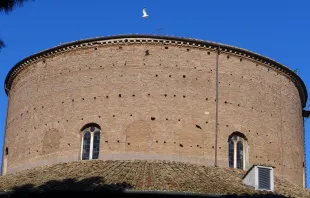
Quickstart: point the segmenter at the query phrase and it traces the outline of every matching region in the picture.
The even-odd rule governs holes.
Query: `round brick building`
[[[274,167],[275,175],[300,185],[304,185],[304,141],[302,112],[307,100],[307,92],[303,81],[290,69],[270,59],[240,48],[204,41],[174,37],[147,35],[122,35],[82,40],[61,45],[35,54],[19,62],[10,70],[5,82],[5,90],[9,98],[7,114],[2,170],[2,174],[12,173],[21,170],[42,165],[81,160],[101,159],[124,160],[138,159],[175,161],[213,166],[237,168],[246,170],[254,164],[266,164]]]

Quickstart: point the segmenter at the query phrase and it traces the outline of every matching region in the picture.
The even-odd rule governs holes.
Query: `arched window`
[[[82,142],[81,147],[82,145],[81,154],[81,159],[84,160],[98,159],[99,158],[100,144],[100,137],[101,129],[99,125],[93,123],[85,125],[81,130],[82,134]]]
[[[228,149],[229,167],[233,168],[244,169],[245,169],[246,165],[247,147],[247,140],[245,136],[241,133],[239,132],[235,132],[229,136],[228,143]]]

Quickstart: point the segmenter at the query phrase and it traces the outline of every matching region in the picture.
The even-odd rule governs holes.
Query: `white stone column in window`
[[[90,150],[89,157],[90,161],[92,159],[93,151],[93,146],[94,132],[91,132],[90,146]]]
[[[238,167],[237,166],[237,141],[233,140],[234,146],[234,168]]]
[[[84,159],[83,158],[83,150],[84,138],[84,134],[86,133],[82,133],[82,138],[81,145],[80,156],[80,160]]]

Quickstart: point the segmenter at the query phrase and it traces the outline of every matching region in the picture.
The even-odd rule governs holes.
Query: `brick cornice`
[[[302,104],[303,109],[306,105],[306,102],[308,97],[306,88],[304,83],[300,77],[297,74],[287,67],[267,57],[262,56],[256,53],[240,48],[223,44],[213,42],[194,39],[189,38],[165,36],[154,35],[134,34],[130,34],[126,35],[119,35],[93,38],[80,40],[60,45],[37,53],[25,58],[17,63],[9,72],[6,77],[4,87],[7,95],[11,87],[13,81],[17,74],[25,68],[30,64],[58,54],[82,48],[96,47],[113,45],[132,44],[150,44],[173,45],[198,48],[210,50],[216,50],[225,53],[232,54],[249,59],[262,64],[266,66],[274,69],[286,76],[293,82],[298,89]]]

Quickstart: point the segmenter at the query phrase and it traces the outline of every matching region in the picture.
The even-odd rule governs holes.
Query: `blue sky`
[[[262,0],[258,1],[240,0],[233,1],[229,0],[216,1],[212,0],[197,0],[193,1],[183,0],[176,1],[160,0],[134,0],[130,1],[120,0],[107,1],[99,0],[86,1],[78,0],[35,0],[35,2],[30,2],[8,14],[0,13],[0,36],[8,46],[0,52],[0,83],[4,82],[6,76],[11,67],[23,58],[37,52],[63,43],[86,38],[119,34],[133,33],[160,34],[187,37],[223,43],[247,49],[271,58],[293,69],[298,69],[298,74],[304,81],[310,93],[310,56],[307,48],[310,44],[310,12],[306,9],[310,7],[310,1],[294,1],[284,0],[278,1]],[[7,99],[4,90],[0,90],[0,137],[0,145],[3,144]],[[310,181],[310,118],[306,123],[306,146],[308,175],[308,188]],[[142,9],[145,5],[150,16],[148,20],[142,20]],[[2,146],[0,150],[2,155]]]

